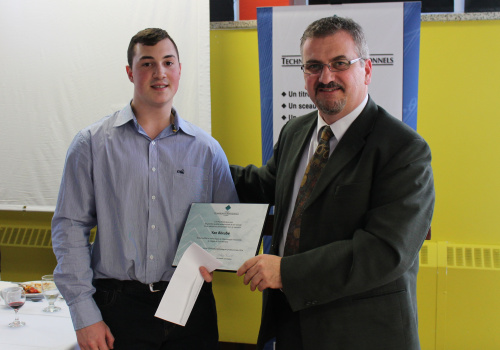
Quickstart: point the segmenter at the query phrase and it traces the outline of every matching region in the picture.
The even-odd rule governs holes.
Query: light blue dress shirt
[[[174,271],[171,266],[191,203],[196,202],[235,203],[238,199],[230,173],[227,159],[219,143],[203,130],[180,118],[173,108],[175,128],[168,126],[154,140],[150,139],[139,124],[129,104],[123,109],[80,131],[74,139],[68,151],[58,199],[52,223],[52,244],[58,263],[54,272],[57,285],[69,306],[75,329],[80,329],[102,320],[100,312],[92,297],[95,291],[91,280],[101,278],[112,278],[120,280],[136,280],[147,284],[159,281],[169,281]],[[96,242],[91,247],[89,243],[90,230],[97,225]]]

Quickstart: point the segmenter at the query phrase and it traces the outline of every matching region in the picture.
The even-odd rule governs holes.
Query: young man
[[[238,274],[245,275],[244,283],[264,292],[263,314],[259,340],[259,349],[272,337],[276,335],[277,349],[290,350],[354,349],[413,350],[419,349],[416,291],[416,278],[419,266],[418,253],[430,226],[434,203],[434,191],[430,148],[418,134],[377,105],[368,95],[368,86],[371,80],[372,67],[362,28],[352,20],[334,16],[316,21],[307,28],[301,40],[301,48],[305,88],[319,110],[292,120],[283,128],[271,159],[261,168],[232,166],[231,170],[240,199],[244,202],[267,202],[275,205],[274,229],[270,255],[260,255],[249,260],[239,269]],[[323,166],[321,173],[311,170]],[[310,181],[313,172],[317,177]]]
[[[197,127],[182,119],[173,105],[173,99],[178,89],[181,72],[178,50],[172,38],[162,29],[145,29],[132,37],[128,50],[128,65],[126,69],[129,80],[135,85],[132,102],[119,111],[80,131],[74,139],[68,151],[58,200],[52,223],[52,241],[58,264],[54,273],[57,285],[69,305],[79,344],[82,349],[216,349],[218,342],[217,318],[211,284],[205,283],[186,326],[181,327],[153,317],[174,270],[171,266],[191,202],[238,202],[226,157],[217,141]],[[96,239],[92,246],[88,243],[90,230],[97,225]]]

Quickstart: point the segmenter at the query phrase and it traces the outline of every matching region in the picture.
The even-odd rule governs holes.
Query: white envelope
[[[185,326],[203,284],[204,280],[199,271],[200,266],[206,267],[210,273],[223,264],[195,243],[192,243],[184,253],[173,275],[156,312],[154,316],[182,326]]]

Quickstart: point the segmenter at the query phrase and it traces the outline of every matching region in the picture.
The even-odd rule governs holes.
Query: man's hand
[[[208,272],[208,271],[205,267],[201,266],[199,269],[200,272],[205,281],[205,282],[209,283],[212,282],[213,278],[213,271],[212,273]]]
[[[239,276],[245,275],[244,280],[244,284],[247,285],[250,283],[250,287],[253,292],[257,288],[261,291],[268,288],[277,289],[282,288],[282,284],[280,271],[281,257],[273,255],[262,254],[264,255],[259,255],[248,260],[238,269],[237,274]]]
[[[102,321],[101,321],[86,327],[85,327],[76,331],[77,338],[78,344],[82,350],[106,350],[113,349],[114,338],[108,326]]]

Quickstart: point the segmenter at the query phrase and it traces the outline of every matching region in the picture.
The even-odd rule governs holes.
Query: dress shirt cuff
[[[78,330],[96,323],[102,321],[101,313],[92,297],[90,298],[74,304],[70,305],[69,309],[73,323],[74,329]]]

